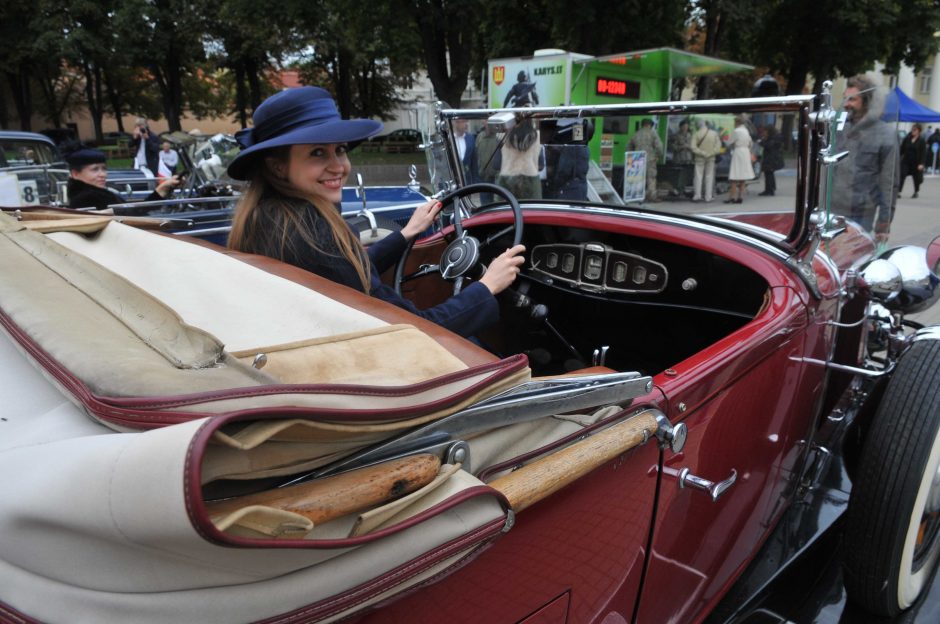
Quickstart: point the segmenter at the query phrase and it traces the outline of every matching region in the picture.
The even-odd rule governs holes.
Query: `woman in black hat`
[[[70,208],[91,208],[102,210],[112,204],[125,203],[124,199],[106,188],[107,173],[106,156],[102,151],[82,145],[77,145],[65,154],[65,159],[69,166],[70,174],[67,187]],[[176,175],[160,183],[144,201],[153,201],[166,198],[181,181]]]
[[[471,336],[498,319],[498,307],[494,296],[512,284],[523,262],[523,245],[515,246],[493,260],[482,278],[438,306],[421,311],[381,282],[378,275],[395,264],[409,242],[432,224],[442,205],[433,200],[418,207],[405,228],[364,249],[357,235],[346,224],[336,206],[341,200],[343,187],[351,167],[346,151],[383,128],[380,122],[362,119],[342,120],[330,93],[318,87],[301,87],[282,91],[264,101],[253,114],[254,126],[236,134],[242,149],[227,169],[230,177],[249,182],[239,202],[229,239],[230,248],[273,257],[402,307],[464,336]]]

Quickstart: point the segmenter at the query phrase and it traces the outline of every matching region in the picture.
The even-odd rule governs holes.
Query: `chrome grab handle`
[[[717,501],[736,481],[737,475],[736,470],[732,469],[731,475],[726,479],[720,482],[716,483],[691,474],[689,468],[682,468],[678,474],[678,482],[680,488],[689,487],[707,492],[711,497],[713,502]]]

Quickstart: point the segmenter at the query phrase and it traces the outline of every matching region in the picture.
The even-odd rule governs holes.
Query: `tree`
[[[231,82],[234,97],[230,101],[229,112],[236,113],[242,128],[247,127],[250,114],[270,92],[271,88],[265,72],[271,67],[278,65],[284,56],[303,46],[295,25],[296,20],[295,7],[291,2],[271,3],[261,3],[254,0],[229,0],[206,8],[214,13],[208,23],[210,56],[218,66],[228,69],[230,73],[224,80]]]
[[[303,29],[308,45],[301,51],[298,66],[306,83],[328,87],[335,95],[340,114],[346,116],[389,118],[389,111],[399,102],[398,94],[402,88],[410,87],[419,65],[417,58],[420,52],[419,39],[413,28],[403,27],[398,8],[394,3],[373,4],[364,12],[361,3],[350,0],[322,0],[316,4],[304,3],[297,11],[299,28]]]
[[[163,114],[171,131],[181,131],[180,120],[186,105],[183,83],[185,75],[195,72],[199,63],[205,61],[205,49],[203,45],[203,36],[208,30],[206,19],[212,3],[208,0],[124,0],[117,5],[112,17],[123,47],[130,51],[135,65],[146,68],[150,78],[159,91]]]
[[[33,44],[37,36],[42,32],[42,14],[27,3],[11,2],[0,3],[0,70],[7,85],[22,130],[31,130],[32,102],[31,78],[34,65],[41,59]],[[8,118],[0,119],[4,127],[8,125]]]
[[[745,0],[693,0],[687,5],[689,25],[688,48],[708,56],[741,62],[757,64],[753,51],[759,44],[760,26],[767,18],[767,3],[752,3]],[[720,76],[700,76],[696,82],[696,98],[707,99],[717,97],[740,97],[749,93],[752,76],[743,74],[732,74]]]
[[[44,0],[38,6],[46,12],[46,29],[34,44],[48,57],[60,63],[62,58],[67,66],[81,71],[86,106],[94,126],[96,139],[101,140],[103,136],[102,124],[107,98],[105,83],[105,74],[109,65],[121,63],[123,57],[117,52],[116,35],[107,18],[113,5],[110,1],[74,0],[67,2]],[[53,106],[51,86],[45,86],[43,92],[48,93],[49,107]],[[53,122],[58,128],[59,122],[57,113]],[[49,85],[53,80],[47,77],[43,82]]]
[[[541,48],[561,48],[569,51],[601,56],[629,51],[668,46],[681,47],[687,0],[664,0],[654,3],[641,0],[631,0],[615,3],[598,0],[587,0],[575,6],[564,0],[535,0],[509,4],[492,0],[483,0],[483,9],[481,54],[474,59],[475,76],[486,66],[487,59],[529,55]]]
[[[481,0],[412,0],[404,2],[403,10],[409,15],[420,38],[423,60],[437,97],[451,106],[459,108],[472,66],[473,55],[477,47],[475,39],[480,28]]]
[[[940,3],[936,0],[857,0],[848,4],[837,0],[771,0],[751,5],[739,0],[695,0],[692,5],[692,17],[705,25],[705,53],[719,56],[723,54],[778,71],[787,79],[786,94],[802,93],[810,75],[815,77],[814,92],[820,91],[822,81],[837,75],[851,75],[870,69],[876,61],[884,62],[890,70],[896,70],[901,60],[919,70],[938,45],[933,33],[940,29]]]

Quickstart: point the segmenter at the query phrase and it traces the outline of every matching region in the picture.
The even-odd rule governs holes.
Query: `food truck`
[[[540,50],[529,56],[488,60],[488,104],[490,108],[569,105],[598,105],[628,102],[671,101],[673,81],[681,78],[732,73],[752,70],[753,66],[665,47],[609,55],[598,57],[556,49]],[[629,140],[639,127],[643,117],[604,118],[603,128],[594,128],[589,145],[592,159],[617,189],[622,189],[625,157]],[[654,118],[654,123],[664,145],[664,152],[668,151],[668,135],[675,128],[667,128]]]

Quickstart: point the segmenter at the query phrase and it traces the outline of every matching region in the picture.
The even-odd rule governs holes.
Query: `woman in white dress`
[[[751,150],[753,142],[745,124],[745,120],[740,116],[735,118],[735,127],[728,145],[731,152],[731,162],[729,176],[730,185],[729,198],[723,203],[742,203],[746,188],[746,182],[755,177],[751,156]]]

